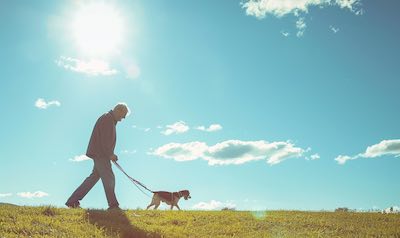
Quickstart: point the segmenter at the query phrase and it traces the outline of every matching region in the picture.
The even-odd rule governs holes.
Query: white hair
[[[114,108],[114,110],[118,110],[123,108],[127,110],[127,112],[126,116],[129,116],[131,113],[131,111],[126,103],[122,102],[120,102],[116,104]]]

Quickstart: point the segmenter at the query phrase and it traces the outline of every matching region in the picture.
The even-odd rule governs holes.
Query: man
[[[119,204],[115,195],[115,177],[111,165],[111,161],[117,161],[118,157],[114,154],[114,150],[116,142],[116,124],[130,114],[130,110],[125,103],[118,103],[114,108],[114,109],[102,115],[97,121],[94,127],[89,143],[86,154],[89,157],[93,159],[94,163],[93,171],[73,193],[67,201],[65,205],[71,208],[79,208],[80,202],[84,197],[101,178],[103,185],[108,203],[109,210],[119,210]]]

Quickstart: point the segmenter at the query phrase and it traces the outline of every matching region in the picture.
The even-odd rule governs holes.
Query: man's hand
[[[110,160],[115,162],[116,161],[118,160],[118,156],[114,154],[110,156]]]

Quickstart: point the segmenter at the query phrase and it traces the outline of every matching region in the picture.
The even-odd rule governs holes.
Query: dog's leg
[[[177,205],[179,204],[174,205],[180,210],[181,210],[179,206]]]
[[[159,207],[160,203],[160,200],[159,202],[155,204],[154,210],[158,210],[156,209]]]
[[[146,210],[147,210],[152,206],[156,204],[155,201],[155,196],[153,196],[152,199],[151,203],[148,205]]]
[[[147,211],[151,206],[156,205],[152,203],[148,205],[146,209]]]

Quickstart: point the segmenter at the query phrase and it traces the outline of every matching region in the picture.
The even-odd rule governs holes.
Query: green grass
[[[126,237],[400,237],[400,214],[357,213],[349,212],[316,212],[282,211],[249,212],[243,211],[159,211],[127,210],[120,212],[109,212],[102,210],[69,209],[49,207],[23,207],[4,205],[0,207],[0,237]]]

